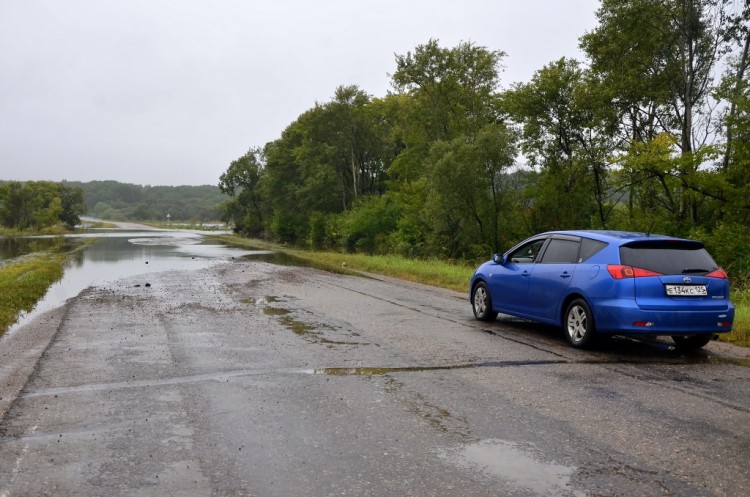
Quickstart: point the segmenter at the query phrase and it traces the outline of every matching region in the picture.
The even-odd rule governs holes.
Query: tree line
[[[207,185],[157,186],[129,184],[111,181],[67,182],[82,189],[88,214],[102,219],[120,221],[166,220],[167,213],[173,221],[211,222],[220,220],[223,205],[227,198],[216,185]]]
[[[72,228],[80,223],[79,215],[86,211],[82,189],[64,184],[46,181],[32,181],[26,182],[10,181],[0,183],[0,225],[6,228],[21,230],[40,230],[60,224],[64,224],[67,228]]]
[[[624,229],[702,238],[722,264],[739,274],[750,275],[750,81],[750,8],[745,0],[603,0],[597,13],[598,25],[579,39],[585,60],[562,58],[540,68],[529,81],[500,87],[500,72],[505,53],[467,42],[446,48],[433,39],[396,58],[390,92],[384,97],[373,97],[355,86],[339,86],[330,101],[307,109],[272,142],[253,148],[230,164],[218,185],[232,199],[224,205],[223,215],[240,233],[319,248],[472,260],[484,258],[535,232],[553,229]]]
[[[106,220],[123,221],[167,220],[167,213],[172,221],[208,222],[220,220],[223,204],[228,198],[215,185],[189,186],[145,186],[108,181],[70,182],[31,181],[25,182],[9,181],[0,183],[0,225],[21,231],[26,230],[38,231],[61,223],[71,229],[80,223],[80,216],[86,214]]]

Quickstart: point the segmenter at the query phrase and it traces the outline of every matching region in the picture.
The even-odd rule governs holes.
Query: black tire
[[[588,347],[594,343],[596,334],[595,325],[592,313],[587,303],[581,299],[576,299],[569,304],[565,312],[562,324],[566,339],[573,347],[580,348]]]
[[[677,350],[696,350],[701,348],[708,344],[713,338],[713,334],[685,336],[671,336]]]
[[[472,307],[475,318],[481,321],[494,321],[498,313],[492,310],[492,300],[486,284],[483,282],[479,282],[473,287],[471,298]]]

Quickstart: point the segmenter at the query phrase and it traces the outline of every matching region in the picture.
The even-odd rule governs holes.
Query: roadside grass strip
[[[352,254],[328,251],[316,251],[285,247],[259,240],[234,236],[211,236],[214,238],[230,244],[241,246],[247,248],[272,250],[281,252],[319,268],[339,272],[343,269],[361,271],[393,277],[409,281],[468,293],[468,283],[474,271],[475,267],[465,263],[437,260],[411,259],[394,255],[374,255]]]
[[[732,290],[732,301],[735,306],[735,317],[733,329],[730,333],[720,335],[720,340],[737,345],[745,347],[750,347],[750,289],[745,289]]]
[[[13,324],[21,313],[31,311],[35,305],[45,294],[51,285],[62,278],[68,255],[61,253],[53,253],[45,252],[23,257],[19,260],[0,267],[0,335]]]

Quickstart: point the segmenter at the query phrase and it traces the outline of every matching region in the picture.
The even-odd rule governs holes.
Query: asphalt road
[[[712,342],[706,351],[682,356],[664,344],[614,340],[592,351],[572,350],[555,329],[502,318],[491,324],[475,322],[465,295],[391,280],[341,275],[251,261],[237,261],[198,271],[151,274],[87,290],[60,309],[46,314],[0,341],[0,496],[485,496],[738,496],[750,489],[750,361],[744,351]]]

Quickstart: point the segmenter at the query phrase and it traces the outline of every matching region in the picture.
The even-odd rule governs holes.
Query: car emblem
[[[683,278],[683,282],[686,283],[691,283],[692,281],[692,279],[691,278],[686,276],[686,277]]]

